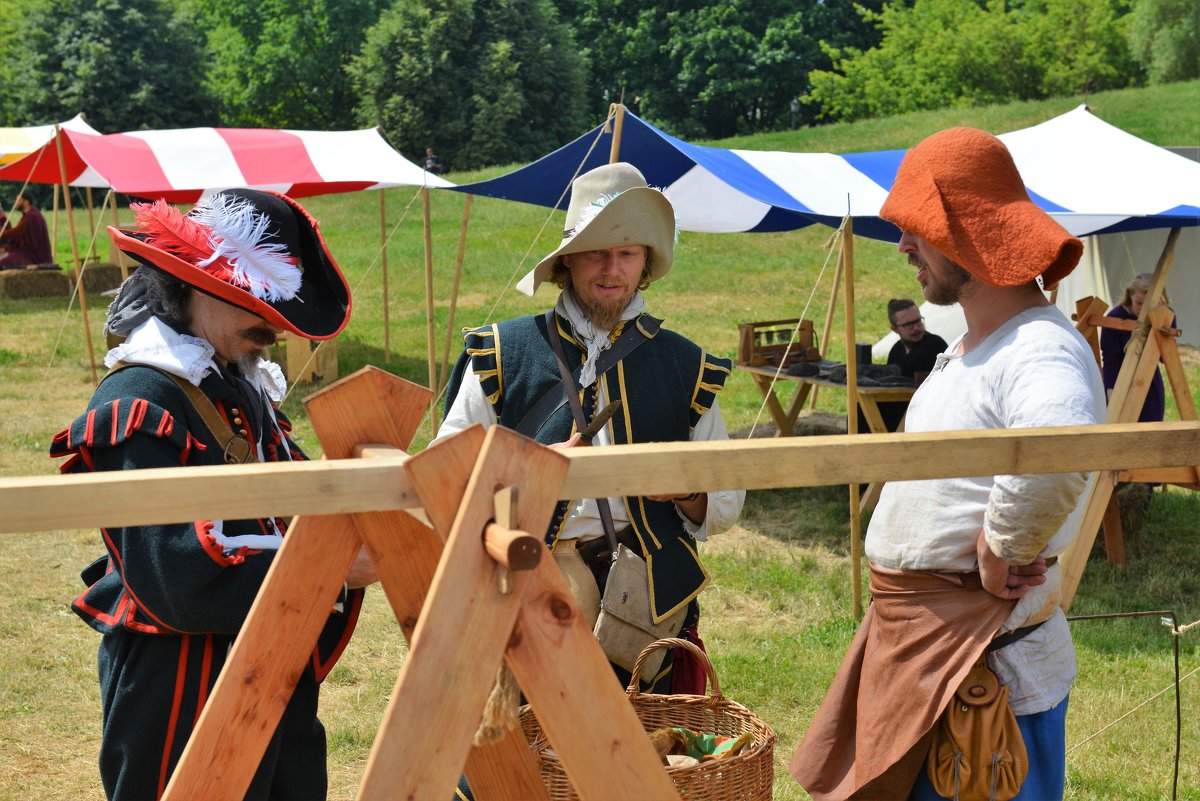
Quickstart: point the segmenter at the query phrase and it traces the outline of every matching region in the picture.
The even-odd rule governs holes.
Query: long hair
[[[133,272],[121,286],[117,295],[108,308],[105,330],[115,334],[125,335],[152,316],[187,327],[190,323],[188,311],[188,300],[193,290],[189,285],[162,270],[147,266],[142,266]]]
[[[1131,310],[1132,300],[1132,295],[1140,293],[1143,294],[1148,294],[1151,288],[1153,277],[1153,273],[1142,273],[1135,276],[1126,287],[1120,305],[1127,310]],[[1162,303],[1170,305],[1170,299],[1164,286],[1162,293]]]

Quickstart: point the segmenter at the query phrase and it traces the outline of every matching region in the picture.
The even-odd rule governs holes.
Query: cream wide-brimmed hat
[[[519,291],[532,296],[564,254],[576,253],[627,245],[643,245],[647,247],[651,282],[663,277],[671,267],[676,236],[675,213],[669,200],[660,189],[649,187],[642,173],[631,164],[620,162],[601,166],[579,176],[573,182],[562,241],[557,249],[541,260],[516,286]]]

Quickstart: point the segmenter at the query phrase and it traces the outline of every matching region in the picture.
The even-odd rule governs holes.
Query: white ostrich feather
[[[256,211],[249,202],[226,194],[216,194],[207,201],[195,207],[189,216],[212,230],[215,247],[214,254],[197,266],[204,267],[222,257],[229,263],[235,282],[247,289],[258,298],[272,302],[293,299],[301,286],[302,274],[294,257],[290,256],[282,243],[265,243],[261,241],[268,233],[270,221],[266,215]]]

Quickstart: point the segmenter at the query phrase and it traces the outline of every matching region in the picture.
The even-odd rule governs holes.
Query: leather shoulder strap
[[[105,376],[101,383],[120,370],[133,366],[138,366],[152,369],[173,380],[184,393],[222,449],[225,462],[229,464],[241,464],[254,461],[254,454],[249,441],[240,435],[235,434],[217,410],[211,399],[198,387],[181,377],[156,367],[149,365],[118,362]]]
[[[610,348],[601,353],[596,362],[596,375],[602,375],[642,344],[657,335],[663,321],[647,314],[643,314],[625,326],[621,334]],[[560,382],[551,387],[531,406],[516,426],[517,432],[532,438],[550,417],[568,401],[565,383]],[[557,325],[554,308],[546,313],[547,336],[552,345],[557,344]],[[573,384],[577,386],[582,365],[570,373]]]

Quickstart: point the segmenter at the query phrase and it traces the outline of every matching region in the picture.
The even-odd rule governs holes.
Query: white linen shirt
[[[866,534],[865,551],[871,564],[897,570],[967,572],[977,570],[976,541],[981,528],[992,551],[1010,564],[1027,564],[1039,555],[1060,556],[1078,532],[1095,477],[1085,473],[979,476],[886,483]],[[905,429],[910,432],[1086,425],[1105,421],[1105,394],[1093,352],[1060,311],[1051,305],[1027,309],[1008,320],[969,353],[959,354],[961,337],[942,354],[908,406]],[[1059,605],[1062,574],[1057,563],[1048,569],[1046,583],[1026,592],[1000,630],[1005,632],[1048,617],[1046,624],[1023,639],[990,655],[991,664],[1010,689],[1010,702],[1016,715],[1025,715],[1050,709],[1066,696],[1077,669],[1068,626]]]

